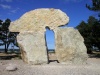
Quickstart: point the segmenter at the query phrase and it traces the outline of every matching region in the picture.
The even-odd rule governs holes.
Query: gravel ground
[[[21,60],[0,60],[0,75],[100,75],[100,58],[96,59],[97,58],[89,58],[87,61],[87,65],[63,65],[56,62],[51,62],[50,64],[42,65],[30,65],[26,64]],[[15,64],[16,64],[16,65],[18,69],[19,70],[13,71],[7,71],[6,68],[8,64],[12,64],[10,63]]]

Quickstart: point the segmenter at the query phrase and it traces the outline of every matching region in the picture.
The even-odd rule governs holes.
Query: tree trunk
[[[7,46],[5,42],[5,53],[7,53]]]
[[[88,49],[87,52],[88,54],[92,54],[92,50]]]
[[[6,54],[8,50],[7,45],[8,41],[7,30],[6,32],[6,36],[5,47],[5,52]]]

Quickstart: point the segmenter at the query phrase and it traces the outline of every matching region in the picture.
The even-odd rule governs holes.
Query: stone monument
[[[78,31],[73,28],[60,28],[58,27],[67,24],[69,22],[69,18],[65,13],[58,9],[56,9],[50,8],[52,9],[46,8],[42,8],[40,9],[36,9],[26,13],[21,17],[17,20],[13,22],[11,22],[11,24],[9,28],[11,32],[20,32],[18,36],[17,37],[17,41],[21,50],[22,58],[24,61],[30,64],[47,64],[48,62],[48,56],[46,44],[45,37],[45,33],[46,29],[44,28],[48,27],[52,30],[54,31],[55,35],[56,46],[55,53],[56,51],[57,60],[61,63],[67,64],[72,63],[76,63],[74,64],[80,63],[82,63],[81,64],[86,62],[87,56],[86,52],[86,48],[84,44],[84,40]]]

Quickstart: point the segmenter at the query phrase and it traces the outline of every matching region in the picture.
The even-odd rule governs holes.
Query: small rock
[[[6,62],[1,62],[0,64],[2,65],[6,65],[8,63]]]
[[[17,66],[14,64],[9,64],[6,68],[7,71],[16,71],[17,70]]]

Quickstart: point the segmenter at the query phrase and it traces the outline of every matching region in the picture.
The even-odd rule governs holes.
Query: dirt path
[[[87,65],[63,65],[56,62],[51,62],[50,64],[42,65],[33,65],[33,66],[26,64],[21,60],[0,60],[0,75],[100,75],[100,59],[93,58],[89,58],[87,61]],[[9,63],[16,64],[16,65],[18,68],[18,70],[16,71],[10,72],[5,70],[6,67]]]

